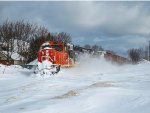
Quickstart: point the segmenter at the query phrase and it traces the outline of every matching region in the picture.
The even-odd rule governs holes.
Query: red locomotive
[[[58,73],[60,71],[60,67],[69,67],[73,66],[75,62],[75,57],[77,61],[77,59],[79,55],[84,53],[85,54],[89,54],[94,56],[97,55],[97,57],[103,56],[106,59],[112,61],[114,61],[121,64],[127,62],[127,59],[124,58],[106,51],[99,51],[95,52],[91,49],[86,49],[81,47],[75,46],[74,46],[71,44],[67,44],[60,42],[55,42],[49,41],[51,42],[47,42],[41,45],[40,49],[38,53],[38,65],[35,71],[35,73],[40,73],[42,75],[50,75]]]
[[[50,41],[51,42],[47,42],[41,45],[40,49],[38,53],[38,64],[37,71],[35,72],[40,72],[40,74],[51,74],[49,75],[53,74],[58,73],[60,69],[60,67],[69,67],[74,65],[74,58],[73,45],[71,44],[65,44],[61,42],[56,42],[58,43],[54,42]]]

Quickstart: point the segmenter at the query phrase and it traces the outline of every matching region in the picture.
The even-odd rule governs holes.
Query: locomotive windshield
[[[53,48],[58,51],[62,51],[63,49],[62,45],[52,45],[52,49]]]
[[[43,49],[47,47],[50,48],[52,46],[48,45],[43,45],[42,48]]]

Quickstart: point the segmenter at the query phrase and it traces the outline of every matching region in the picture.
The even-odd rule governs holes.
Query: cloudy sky
[[[45,2],[4,2],[0,1],[0,23],[3,23],[7,19],[13,21],[22,19],[32,21],[30,22],[35,22],[48,28],[50,32],[65,32],[69,33],[72,37],[74,43],[79,45],[92,44],[90,45],[96,44],[100,45],[106,49],[112,50],[120,54],[126,55],[126,51],[130,48],[137,47],[142,47],[148,44],[148,40],[150,40],[150,2],[88,2],[51,2],[53,1]]]

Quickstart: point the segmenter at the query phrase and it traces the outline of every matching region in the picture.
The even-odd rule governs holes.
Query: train
[[[57,74],[60,70],[60,68],[65,67],[73,67],[75,64],[80,53],[81,54],[90,54],[90,55],[98,57],[103,56],[106,60],[115,62],[119,64],[123,64],[128,62],[129,61],[128,59],[115,54],[111,52],[105,51],[95,51],[91,49],[87,49],[82,47],[76,46],[72,44],[68,43],[58,42],[49,41],[42,44],[39,51],[38,52],[38,64],[35,71],[36,74],[47,75],[53,75]]]

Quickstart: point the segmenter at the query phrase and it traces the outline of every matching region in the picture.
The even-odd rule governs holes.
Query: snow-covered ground
[[[104,59],[89,59],[83,58],[81,63],[72,68],[62,69],[58,75],[48,77],[35,77],[33,74],[33,70],[24,69],[19,66],[10,66],[6,67],[0,64],[0,113],[150,113],[150,63],[145,61],[137,65],[125,65],[119,66],[119,65],[106,62]]]

